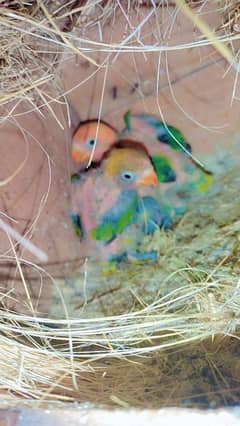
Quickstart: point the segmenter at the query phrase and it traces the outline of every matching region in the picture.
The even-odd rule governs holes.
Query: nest
[[[1,392],[3,401],[8,405],[42,405],[51,401],[70,402],[78,401],[98,404],[128,406],[151,406],[183,404],[202,406],[236,402],[238,395],[238,384],[233,381],[238,367],[237,348],[240,305],[239,278],[239,167],[231,160],[229,166],[224,163],[224,173],[216,169],[215,183],[206,195],[193,200],[188,212],[172,232],[155,234],[154,238],[144,243],[159,251],[159,262],[155,265],[128,265],[114,273],[114,289],[87,300],[82,297],[72,303],[75,288],[67,290],[65,281],[52,280],[56,289],[50,319],[37,314],[28,295],[32,315],[19,314],[6,308],[1,310],[0,332]],[[76,54],[98,67],[92,52],[97,49],[109,52],[131,51],[150,52],[158,47],[153,46],[142,47],[119,43],[103,44],[84,40],[84,48],[79,47],[79,41],[72,30],[83,33],[87,28],[109,20],[120,6],[118,2],[96,1],[94,5],[89,2],[52,2],[51,1],[3,1],[0,11],[0,25],[2,37],[0,102],[3,107],[3,118],[9,118],[20,104],[28,102],[28,109],[40,109],[42,105],[50,106],[49,83],[56,99],[66,95],[61,86],[58,72],[63,56]],[[191,48],[201,43],[212,44],[231,65],[236,68],[236,45],[239,14],[237,3],[222,1],[219,9],[221,13],[219,27],[215,29],[219,37],[202,25],[202,20],[196,12],[194,23],[204,34],[204,39],[192,43]],[[184,2],[177,0],[190,19],[202,2]],[[191,397],[193,389],[187,378],[197,370],[203,371],[201,383],[195,383],[195,398]],[[223,391],[224,380],[215,374],[224,364],[232,374]],[[211,369],[214,385],[207,386],[204,379]],[[97,276],[99,288],[109,280],[104,276]],[[2,306],[13,295],[3,293]],[[177,373],[182,386],[173,389]],[[157,8],[168,6],[161,2],[154,2]],[[142,2],[136,2],[133,7],[140,8]],[[186,360],[190,367],[185,371]],[[22,277],[27,288],[28,282]]]
[[[240,321],[239,262],[239,176],[238,165],[233,170],[218,176],[208,195],[192,206],[191,211],[178,225],[173,232],[156,234],[154,240],[149,242],[159,249],[159,263],[145,267],[129,265],[114,274],[115,291],[99,296],[93,301],[77,310],[70,305],[59,282],[55,282],[61,295],[59,300],[55,295],[55,304],[66,315],[60,319],[53,319],[21,315],[7,311],[1,311],[1,343],[0,357],[2,365],[1,379],[3,396],[5,389],[11,390],[6,402],[15,404],[18,398],[35,399],[42,402],[55,400],[70,401],[76,400],[107,404],[122,402],[123,377],[135,374],[137,369],[142,368],[152,376],[155,363],[164,364],[169,357],[183,363],[186,356],[186,344],[188,356],[199,351],[200,343],[210,338],[219,346],[219,336],[236,336]],[[129,396],[124,396],[126,404],[141,404],[141,393],[150,386],[156,395],[159,384],[154,383],[146,385],[142,380],[135,378],[135,386],[140,388],[132,395],[133,389],[129,389]],[[165,373],[168,382],[174,380],[170,365]],[[158,400],[155,395],[150,405],[155,406]],[[105,390],[102,394],[99,390],[99,380]],[[105,305],[105,316],[98,315]],[[175,348],[174,352],[169,353],[165,350]],[[224,349],[235,346],[233,342]],[[102,287],[101,278],[98,287]],[[56,307],[55,316],[59,313]],[[74,297],[71,293],[69,300]],[[80,389],[84,389],[84,396]]]

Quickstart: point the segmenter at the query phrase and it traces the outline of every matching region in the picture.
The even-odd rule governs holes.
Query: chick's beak
[[[78,146],[73,144],[72,146],[71,153],[72,160],[78,163],[87,161],[89,160],[89,156],[85,153],[79,150]]]
[[[140,178],[139,183],[140,185],[151,186],[157,186],[158,182],[157,176],[153,169],[149,171],[146,171],[141,179]]]

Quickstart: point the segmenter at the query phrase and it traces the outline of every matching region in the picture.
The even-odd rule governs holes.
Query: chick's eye
[[[121,174],[121,179],[124,181],[130,182],[134,180],[135,176],[134,173],[133,173],[129,171],[123,171]]]
[[[88,147],[92,147],[90,148],[94,147],[96,142],[95,139],[89,139],[86,143]]]

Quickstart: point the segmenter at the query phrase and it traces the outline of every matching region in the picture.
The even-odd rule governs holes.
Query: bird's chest
[[[97,215],[98,219],[99,218],[109,210],[113,208],[120,192],[118,186],[110,179],[103,179],[97,178],[96,181],[94,190],[95,192],[95,207]]]
[[[118,193],[118,189],[112,185],[112,183],[102,177],[97,177],[93,180],[87,182],[84,186],[82,194],[82,201],[83,205],[82,214],[82,220],[85,231],[88,232],[99,224],[103,215],[110,209],[114,206]]]

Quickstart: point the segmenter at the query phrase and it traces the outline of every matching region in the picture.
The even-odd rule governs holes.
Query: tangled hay
[[[99,404],[116,404],[124,406],[155,406],[189,402],[190,388],[178,389],[173,396],[172,388],[176,375],[183,371],[187,357],[205,359],[200,368],[206,368],[205,361],[216,371],[223,365],[228,365],[230,355],[213,360],[213,354],[218,347],[227,345],[223,337],[235,337],[224,350],[229,350],[237,365],[236,344],[238,338],[240,300],[239,283],[239,178],[238,165],[231,164],[226,174],[218,173],[216,182],[206,197],[193,202],[190,210],[173,232],[156,234],[153,240],[145,242],[159,251],[159,263],[153,266],[131,265],[115,273],[113,290],[99,294],[90,300],[74,298],[75,287],[69,294],[64,281],[53,280],[56,290],[51,319],[37,315],[29,295],[28,299],[33,315],[18,314],[6,308],[1,310],[0,330],[1,396],[7,405],[22,403],[23,399],[30,405],[35,400],[38,405],[51,401],[87,401]],[[71,55],[76,54],[100,68],[94,57],[94,51],[115,52],[149,52],[159,50],[181,49],[211,44],[237,70],[238,52],[236,43],[239,39],[238,26],[239,13],[237,2],[218,1],[219,27],[210,29],[204,25],[200,16],[202,2],[190,2],[176,1],[190,19],[195,16],[194,23],[205,36],[197,40],[178,46],[134,45],[130,36],[124,43],[106,43],[84,39],[84,30],[111,18],[122,5],[120,1],[70,2],[65,5],[61,2],[39,1],[29,1],[3,2],[0,11],[0,24],[2,39],[0,94],[0,103],[3,107],[2,119],[10,118],[16,107],[27,100],[34,109],[45,105],[51,110],[51,99],[48,84],[54,85],[54,99],[67,95],[62,89],[57,71],[61,64],[63,54]],[[201,387],[200,397],[191,403],[202,407],[202,397],[217,391],[223,384],[220,379],[215,382],[216,388]],[[220,395],[219,400],[208,398],[204,403],[220,404],[223,400],[228,402],[227,396]],[[152,8],[169,7],[168,2],[150,2]],[[12,294],[3,293],[1,298],[3,308]],[[233,386],[234,372],[224,393],[230,392]],[[204,342],[211,338],[214,343],[210,350]],[[162,385],[154,378],[156,370],[161,377]],[[107,281],[107,277],[99,277],[99,285]],[[134,2],[135,8],[140,8],[142,2]],[[239,385],[234,382],[234,389],[239,392]],[[43,268],[33,265],[36,270],[43,272]],[[179,365],[178,373],[171,365]],[[31,268],[33,264],[25,262],[25,266]],[[235,392],[230,401],[237,400]],[[74,34],[78,29],[80,36]]]
[[[0,85],[0,105],[4,105],[13,99],[15,105],[22,101],[28,100],[32,106],[48,105],[51,99],[47,93],[47,83],[51,83],[51,88],[55,86],[55,97],[62,95],[63,89],[60,85],[56,70],[61,62],[63,52],[68,49],[70,53],[78,54],[91,62],[96,63],[72,43],[70,32],[79,16],[86,22],[89,15],[96,14],[104,1],[88,2],[70,1],[66,3],[59,1],[54,2],[50,1],[22,0],[24,1],[1,1],[0,9],[1,49],[0,66],[1,70]]]
[[[1,75],[0,80],[0,105],[4,105],[13,99],[15,104],[27,99],[33,106],[48,105],[51,101],[46,89],[46,84],[51,83],[51,87],[55,86],[55,97],[63,96],[63,90],[60,86],[57,70],[62,59],[62,54],[67,51],[71,55],[77,55],[98,67],[100,66],[92,56],[90,51],[121,52],[141,52],[166,51],[176,49],[186,49],[203,45],[212,44],[230,64],[233,68],[237,69],[237,51],[234,44],[239,38],[239,4],[233,0],[213,1],[189,1],[177,0],[176,4],[194,23],[204,35],[204,39],[195,41],[177,46],[161,45],[133,45],[132,40],[134,34],[127,37],[125,41],[113,44],[90,40],[84,37],[84,32],[92,26],[101,26],[116,14],[117,9],[129,11],[130,4],[126,2],[98,0],[94,1],[78,1],[72,0],[66,3],[59,1],[53,2],[48,0],[12,1],[2,0],[0,6],[1,53],[0,62]],[[221,19],[218,28],[210,29],[200,16],[203,3],[217,8]],[[143,6],[152,8],[145,21],[160,8],[165,9],[172,8],[173,4],[166,1],[156,1],[142,2],[137,0],[130,6],[137,9]],[[78,36],[74,36],[73,29],[78,32]],[[143,21],[138,28],[144,25]],[[229,47],[224,43],[229,42]],[[194,13],[198,7],[198,13]],[[174,16],[174,9],[171,15]]]

